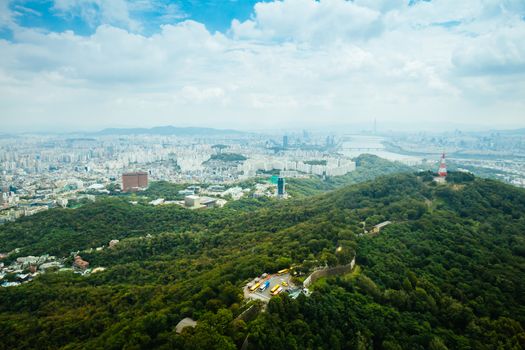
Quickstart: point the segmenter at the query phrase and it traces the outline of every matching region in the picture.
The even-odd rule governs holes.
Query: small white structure
[[[157,199],[150,202],[149,203],[150,205],[157,206],[163,204],[164,204],[165,200],[166,199],[160,198]]]
[[[114,239],[110,241],[109,244],[109,248],[114,248],[119,242],[119,240],[115,239]]]
[[[192,319],[187,317],[187,318],[182,319],[176,326],[176,333],[179,334],[181,333],[184,328],[189,327],[195,327],[197,324],[197,322]]]
[[[376,234],[380,232],[382,228],[383,228],[391,224],[393,222],[389,221],[384,221],[386,222],[383,222],[374,226],[371,231],[372,234]]]
[[[195,195],[190,195],[185,197],[184,203],[186,207],[195,207],[200,206],[200,197]]]

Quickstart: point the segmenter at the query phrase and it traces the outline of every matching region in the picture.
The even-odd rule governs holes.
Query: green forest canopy
[[[212,161],[213,160],[217,161],[232,162],[237,162],[246,160],[247,158],[241,154],[233,153],[219,153],[217,154],[213,154],[208,161]]]
[[[22,348],[113,349],[130,348],[239,349],[246,339],[248,348],[405,349],[521,349],[525,344],[525,216],[525,191],[494,181],[475,178],[471,175],[451,173],[448,185],[436,185],[428,173],[390,175],[316,196],[288,201],[268,201],[247,209],[242,207],[196,212],[173,206],[158,207],[131,205],[121,198],[102,200],[75,210],[52,210],[0,228],[0,252],[20,246],[24,255],[46,253],[66,255],[72,250],[96,246],[117,238],[122,240],[115,248],[81,255],[94,266],[105,266],[107,271],[89,276],[81,276],[66,272],[41,275],[32,282],[18,287],[0,289],[0,335],[3,346],[10,349]],[[270,300],[267,311],[248,322],[236,318],[244,308],[240,289],[247,280],[264,272],[273,272],[293,264],[305,268],[343,263],[335,248],[355,251],[361,274],[350,278],[344,276],[328,279],[308,297],[301,296],[294,301],[283,294]],[[198,327],[176,334],[174,327],[184,316],[198,320]],[[366,229],[386,219],[394,222],[375,236],[362,235],[364,221]]]

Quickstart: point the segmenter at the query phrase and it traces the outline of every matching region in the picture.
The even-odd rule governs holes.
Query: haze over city
[[[299,128],[339,129],[342,125],[359,130],[369,129],[376,119],[382,130],[510,129],[525,127],[525,2],[521,0],[416,1],[312,0],[256,1],[140,1],[108,0],[64,1],[1,0],[0,5],[0,116],[3,132],[69,131],[93,131],[108,127],[203,126],[249,130]]]

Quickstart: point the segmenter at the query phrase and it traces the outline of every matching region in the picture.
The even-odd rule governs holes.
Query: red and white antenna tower
[[[443,152],[440,163],[439,167],[438,174],[440,177],[446,177],[447,175],[447,171],[445,159],[445,153]]]

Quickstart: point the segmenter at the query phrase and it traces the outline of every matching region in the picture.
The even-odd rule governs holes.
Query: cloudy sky
[[[8,131],[63,130],[97,129],[106,127],[166,125],[232,127],[249,129],[333,126],[377,122],[402,127],[409,125],[468,125],[488,127],[525,127],[525,0],[353,0],[293,0],[273,1],[231,0],[0,0],[0,125]]]

